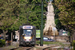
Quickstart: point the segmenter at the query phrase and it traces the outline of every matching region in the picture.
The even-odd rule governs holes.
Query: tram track
[[[32,47],[29,47],[25,48],[25,50],[32,50],[34,48]]]
[[[22,46],[24,47],[18,47],[10,49],[11,50],[33,50],[33,47],[26,47]]]
[[[17,48],[12,48],[9,50],[15,50],[21,47],[15,47]]]
[[[55,48],[58,46],[42,46],[44,47],[37,45],[35,47],[33,46],[22,46],[10,49],[11,50],[55,50],[59,48]],[[60,47],[59,45],[58,47]]]
[[[42,50],[49,50],[51,48],[49,47],[45,47],[47,48],[43,48]]]

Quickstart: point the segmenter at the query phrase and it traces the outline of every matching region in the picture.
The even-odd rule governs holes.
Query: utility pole
[[[40,35],[41,39],[40,42],[40,46],[43,46],[43,0],[41,0],[41,37]]]

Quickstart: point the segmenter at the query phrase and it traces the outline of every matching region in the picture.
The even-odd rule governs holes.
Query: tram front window
[[[27,29],[23,30],[23,35],[24,33],[26,37],[27,34],[27,36],[31,36],[32,32],[32,30],[25,30]]]

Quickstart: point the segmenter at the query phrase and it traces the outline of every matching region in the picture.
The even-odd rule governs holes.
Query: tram
[[[24,26],[20,26],[19,31],[19,46],[24,45],[31,45],[35,46],[36,42],[36,27],[31,25],[22,25]]]

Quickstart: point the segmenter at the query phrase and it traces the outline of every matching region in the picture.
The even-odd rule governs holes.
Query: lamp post
[[[41,36],[40,45],[41,46],[43,46],[43,0],[41,0],[41,33],[40,38]],[[53,0],[50,0],[51,3]],[[47,1],[49,0],[45,0]]]
[[[41,39],[40,42],[41,40],[40,45],[41,46],[43,46],[43,0],[41,0],[41,36],[40,34]]]

